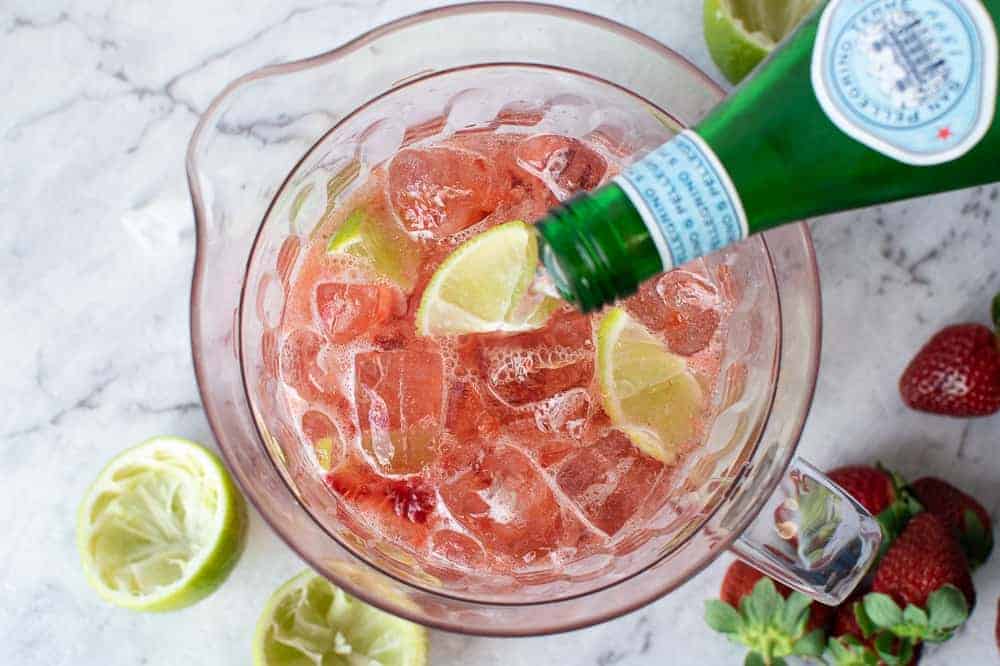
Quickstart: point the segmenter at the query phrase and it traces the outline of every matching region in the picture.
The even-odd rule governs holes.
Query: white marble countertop
[[[248,664],[251,627],[272,589],[303,566],[255,515],[246,552],[226,586],[197,606],[167,615],[135,614],[101,604],[83,581],[73,538],[76,505],[84,489],[112,453],[154,434],[173,433],[212,442],[193,379],[188,332],[188,292],[194,248],[193,221],[186,189],[182,157],[198,115],[226,82],[251,69],[325,50],[378,23],[435,4],[435,0],[246,0],[230,3],[207,0],[4,0],[0,5],[0,276],[0,369],[0,522],[5,536],[0,541],[0,663],[28,665]],[[980,496],[995,517],[1000,511],[1000,417],[968,421],[931,417],[904,409],[896,389],[897,376],[916,347],[943,323],[985,319],[988,298],[1000,288],[997,186],[832,217],[813,224],[823,281],[825,330],[820,383],[800,451],[821,466],[878,458],[908,475],[934,470]],[[702,601],[715,593],[727,557],[674,594],[622,619],[568,635],[518,640],[481,639],[434,632],[431,659],[435,666],[549,664],[610,666],[741,663],[741,651],[714,636],[702,622]],[[567,3],[615,18],[667,43],[718,78],[700,35],[700,0],[575,0]],[[1000,556],[975,574],[980,603],[958,639],[926,652],[925,664],[985,664],[999,661],[992,633],[1000,584]]]

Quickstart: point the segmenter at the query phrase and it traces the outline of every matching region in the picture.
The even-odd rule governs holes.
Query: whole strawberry
[[[775,583],[759,571],[740,561],[735,561],[726,572],[720,591],[720,598],[706,601],[705,620],[712,628],[749,648],[754,662],[768,665],[784,663],[784,656],[795,655],[819,657],[823,650],[825,635],[822,626],[826,624],[832,609],[811,601],[806,595]]]
[[[993,547],[993,537],[990,516],[984,507],[972,497],[943,480],[932,477],[924,477],[911,484],[910,489],[926,510],[938,517],[941,522],[952,531],[965,553],[970,565],[974,569],[986,561]]]
[[[1000,410],[1000,343],[996,334],[986,326],[970,323],[946,327],[931,338],[917,354],[903,373],[899,383],[901,396],[906,404],[917,410],[957,417],[985,416]],[[1000,293],[993,301],[993,325],[1000,330]]]
[[[890,633],[874,631],[870,625],[863,630],[858,619],[859,615],[865,620],[861,606],[864,594],[856,591],[836,609],[830,638],[824,656],[826,662],[835,666],[899,666],[916,664],[919,658],[920,646],[907,639],[901,639]]]
[[[735,560],[728,568],[724,576],[719,595],[720,600],[736,609],[740,607],[741,600],[752,593],[757,583],[762,579],[767,578],[765,574],[741,560]],[[810,631],[819,628],[825,629],[829,622],[835,609],[817,602],[811,604],[808,623],[806,629]],[[794,591],[780,582],[772,581],[773,585],[780,596],[786,599]]]
[[[882,549],[883,554],[911,517],[922,509],[905,488],[905,481],[897,475],[886,470],[880,466],[850,465],[836,468],[827,473],[828,477],[856,500],[877,519],[883,532]]]
[[[974,601],[975,595],[965,555],[947,526],[932,513],[925,512],[914,517],[878,564],[872,584],[872,593],[865,595],[862,606],[863,612],[858,617],[861,627],[888,631],[898,637],[916,641],[939,642],[948,639],[965,620]]]

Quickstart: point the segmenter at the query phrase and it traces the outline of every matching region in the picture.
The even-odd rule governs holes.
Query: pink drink
[[[668,498],[672,474],[699,442],[716,400],[708,399],[695,438],[681,447],[678,459],[669,467],[638,451],[605,415],[595,375],[595,331],[601,315],[585,316],[563,305],[541,329],[517,334],[476,334],[447,338],[417,337],[413,320],[424,288],[443,259],[463,241],[499,223],[539,218],[556,200],[601,184],[620,169],[617,158],[602,146],[552,134],[529,135],[481,131],[456,135],[441,143],[408,147],[372,171],[368,182],[314,232],[293,261],[279,257],[278,274],[293,274],[277,340],[264,340],[265,364],[278,369],[284,399],[299,428],[299,436],[315,450],[316,469],[337,498],[338,518],[357,531],[412,553],[438,575],[465,568],[510,573],[562,565],[597,552],[624,553]],[[733,298],[727,285],[716,284],[699,261],[647,283],[624,307],[686,360],[708,397],[715,392],[727,317]],[[382,279],[365,260],[348,253],[327,253],[328,240],[359,209],[393,234],[409,237],[404,280]]]

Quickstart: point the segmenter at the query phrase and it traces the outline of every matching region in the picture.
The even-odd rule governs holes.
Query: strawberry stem
[[[991,310],[993,324],[996,329],[998,334],[1000,334],[1000,291],[993,298]]]

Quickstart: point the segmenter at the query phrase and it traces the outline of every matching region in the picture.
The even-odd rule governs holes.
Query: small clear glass
[[[302,449],[275,398],[274,378],[260,359],[280,315],[290,266],[316,220],[351,191],[368,168],[415,136],[443,135],[474,123],[523,124],[595,137],[624,156],[640,155],[699,118],[723,96],[715,84],[674,52],[647,37],[605,19],[565,9],[522,3],[481,3],[429,11],[385,25],[333,51],[303,61],[266,68],[235,80],[209,107],[192,138],[186,162],[197,225],[198,246],[191,298],[192,343],[196,372],[206,412],[225,459],[250,501],[281,538],[316,570],[359,597],[390,612],[445,630],[503,636],[544,634],[586,626],[624,614],[672,591],[728,549],[780,580],[830,605],[843,600],[864,574],[878,550],[880,532],[873,518],[808,463],[793,458],[815,385],[820,341],[820,302],[814,253],[805,225],[791,225],[750,240],[712,261],[724,263],[747,289],[732,319],[718,416],[703,448],[688,460],[666,509],[648,517],[648,529],[623,553],[498,582],[486,576],[454,576],[364,535],[339,518],[332,497],[300,455]]]

